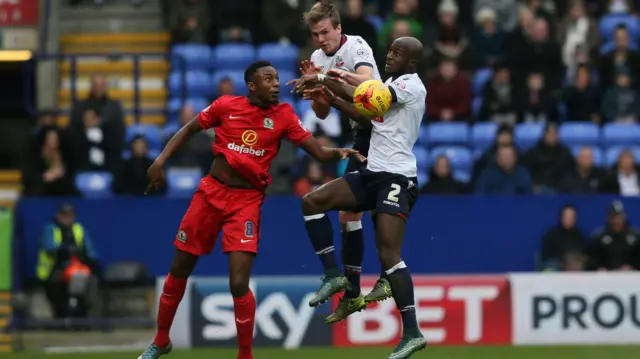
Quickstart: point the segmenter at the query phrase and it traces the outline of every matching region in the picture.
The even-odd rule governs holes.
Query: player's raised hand
[[[335,150],[339,155],[342,160],[346,159],[350,157],[354,158],[360,161],[360,162],[364,162],[368,159],[356,150],[355,149],[341,148],[336,148]]]
[[[315,87],[316,88],[304,90],[303,95],[303,99],[308,100],[312,100],[319,104],[326,105],[330,105],[331,97],[331,93],[325,86]]]
[[[304,75],[314,75],[321,74],[322,72],[322,68],[318,66],[314,66],[316,65],[311,61],[307,60],[302,60],[304,61],[301,61],[300,69],[299,69],[301,74]]]
[[[156,160],[152,164],[147,171],[148,183],[147,187],[144,194],[146,195],[152,191],[157,190],[164,184],[165,180],[165,174],[164,167],[162,163]]]
[[[327,71],[327,75],[331,77],[334,77],[342,79],[346,78],[347,72],[340,69],[332,68]]]

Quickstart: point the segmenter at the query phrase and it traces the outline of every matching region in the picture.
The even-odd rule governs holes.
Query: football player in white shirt
[[[386,82],[393,99],[392,105],[383,118],[366,119],[361,116],[353,119],[360,122],[369,121],[373,124],[371,143],[366,169],[335,180],[308,194],[301,200],[304,217],[314,216],[333,210],[375,210],[375,223],[376,243],[384,274],[380,281],[388,281],[396,304],[402,315],[403,334],[400,342],[388,359],[403,359],[426,347],[426,342],[417,325],[412,278],[400,256],[407,217],[417,199],[417,165],[412,149],[417,139],[422,118],[425,112],[426,89],[416,73],[418,64],[423,52],[422,42],[412,37],[403,37],[394,41],[388,51],[385,69],[390,78]],[[338,79],[329,78],[335,72],[329,71],[328,75],[305,75],[296,81],[295,92],[313,91],[320,82],[334,94],[344,99],[352,99],[356,88]],[[324,282],[319,294],[331,296],[334,288]],[[316,228],[325,235],[332,232]],[[364,298],[370,298],[373,292]]]
[[[339,70],[344,73],[345,80],[355,86],[369,79],[381,79],[371,48],[361,37],[342,34],[339,13],[330,0],[316,2],[303,18],[310,30],[313,39],[318,48],[311,56],[311,61],[303,61],[300,69],[303,74],[321,74],[331,70]],[[313,246],[323,265],[325,274],[325,282],[331,282],[333,287],[345,291],[344,299],[339,306],[338,312],[347,311],[349,307],[360,310],[366,307],[360,288],[360,275],[364,252],[364,242],[361,219],[363,214],[340,211],[340,218],[342,238],[342,249],[343,275],[338,267],[334,246],[333,235],[319,235],[315,227],[324,225],[330,220],[322,213],[306,219],[306,227]],[[323,119],[327,117],[332,106],[350,118],[360,115],[353,106],[343,101],[331,101],[320,85],[315,92],[308,92],[304,97],[312,101],[312,107],[317,117]],[[352,122],[354,144],[353,148],[366,157],[369,150],[371,135],[371,121]],[[363,163],[349,160],[346,173],[358,171],[363,168]],[[311,299],[309,304],[314,307],[322,303],[320,299],[325,297],[321,294]],[[338,314],[327,317],[327,324],[341,320]],[[389,294],[379,300],[390,297]]]

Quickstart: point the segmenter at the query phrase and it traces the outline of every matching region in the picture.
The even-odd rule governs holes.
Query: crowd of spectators
[[[636,160],[631,151],[622,151],[616,165],[611,168],[598,168],[591,150],[585,147],[576,156],[558,140],[558,125],[570,121],[586,121],[600,125],[613,122],[637,123],[640,112],[640,101],[637,90],[640,79],[640,54],[637,50],[638,26],[618,25],[606,39],[599,27],[600,18],[614,14],[636,15],[640,2],[627,0],[596,1],[592,0],[388,0],[376,1],[348,0],[336,3],[342,11],[343,33],[361,35],[377,52],[380,67],[390,41],[400,36],[416,36],[424,42],[426,50],[421,74],[428,90],[426,123],[449,122],[479,123],[492,122],[500,124],[494,144],[476,157],[469,179],[455,178],[449,158],[445,155],[430,162],[429,183],[422,183],[422,192],[435,194],[608,193],[640,195],[640,182]],[[123,111],[119,102],[109,99],[105,79],[97,74],[92,80],[91,96],[73,106],[70,127],[64,130],[55,126],[53,113],[44,112],[30,144],[31,158],[25,172],[25,193],[29,195],[77,194],[73,179],[75,173],[83,171],[108,171],[114,175],[113,191],[123,194],[139,194],[144,182],[144,168],[154,156],[145,136],[126,136]],[[308,58],[314,47],[300,19],[303,12],[313,4],[313,0],[217,1],[189,0],[165,0],[165,22],[174,44],[191,43],[217,44],[231,42],[259,44],[266,42],[292,43],[300,47],[300,58]],[[296,155],[293,147],[283,147],[284,155],[294,159],[296,164],[274,174],[275,180],[286,183],[278,192],[302,195],[341,173],[344,164],[334,167],[322,166]],[[348,120],[335,114],[323,121],[317,119],[310,108],[298,110],[305,125],[329,144],[349,145]],[[209,145],[213,133],[204,133],[176,156],[172,165],[207,169],[212,157]],[[532,122],[546,124],[544,135],[534,147],[525,151],[514,144],[513,125]],[[216,86],[221,93],[234,94],[233,83],[224,79]],[[489,70],[491,75],[478,89],[474,83],[475,74]],[[181,124],[192,117],[197,109],[187,106],[180,113]],[[373,17],[382,21],[375,25]]]

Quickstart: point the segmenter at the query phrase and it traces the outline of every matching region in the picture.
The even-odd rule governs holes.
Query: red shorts
[[[257,253],[260,231],[261,209],[265,194],[259,190],[229,187],[208,175],[201,180],[198,188],[193,197],[189,207],[183,218],[174,243],[179,250],[199,256],[211,253],[215,245],[219,232],[223,231],[222,244],[223,252],[243,251]]]

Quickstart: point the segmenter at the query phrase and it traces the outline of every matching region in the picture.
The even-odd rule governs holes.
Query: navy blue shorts
[[[354,144],[352,148],[356,150],[361,154],[366,157],[368,156],[369,146],[370,146],[371,132],[370,130],[357,130],[357,131],[354,137]],[[366,168],[366,162],[362,162],[354,158],[350,158],[348,161],[347,166],[345,171],[345,175],[349,173],[358,171],[362,170]]]
[[[349,185],[351,190],[355,197],[357,202],[357,207],[356,211],[361,212],[369,210],[373,210],[377,213],[383,213],[397,215],[404,219],[408,219],[410,213],[418,198],[418,183],[416,177],[409,178],[402,175],[386,172],[375,172],[365,169],[355,172],[345,174],[345,179]]]

